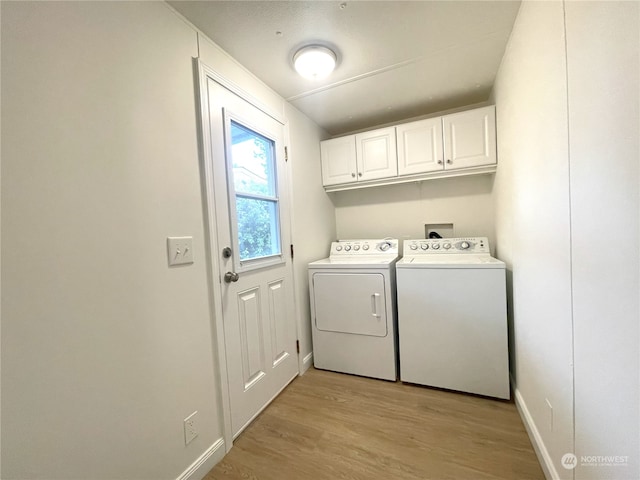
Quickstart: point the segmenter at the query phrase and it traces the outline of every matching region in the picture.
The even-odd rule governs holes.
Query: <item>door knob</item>
[[[237,282],[239,278],[239,274],[235,272],[226,272],[224,275],[224,279],[226,283]]]

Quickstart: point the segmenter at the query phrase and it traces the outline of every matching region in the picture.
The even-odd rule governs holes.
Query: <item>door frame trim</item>
[[[222,306],[222,282],[220,261],[216,252],[220,251],[216,234],[217,218],[215,207],[212,144],[207,133],[210,124],[209,113],[209,100],[206,80],[211,79],[234,94],[238,96],[285,127],[283,140],[287,143],[288,137],[288,123],[283,114],[277,112],[203,62],[200,58],[194,57],[193,62],[197,122],[199,128],[197,129],[204,219],[206,271],[208,281],[212,331],[212,343],[215,349],[212,360],[219,367],[214,368],[220,388],[219,394],[225,451],[229,452],[233,444],[230,394]],[[295,300],[295,270],[292,262],[292,286]],[[299,337],[299,327],[297,317],[295,321],[296,333]],[[289,176],[289,168],[287,163],[285,175]],[[287,196],[292,192],[286,191]],[[294,304],[294,312],[297,312]]]
[[[284,143],[287,147],[288,151],[288,159],[285,160],[285,172],[286,177],[288,201],[290,206],[289,211],[290,237],[291,245],[295,245],[295,235],[294,228],[295,210],[293,206],[294,193],[293,184],[292,163],[290,162],[295,156],[295,149],[293,149],[290,134],[290,123],[287,118],[284,127]],[[301,324],[303,317],[297,291],[299,283],[301,281],[297,272],[295,259],[292,256],[291,261],[293,294],[296,332],[296,337],[299,343],[302,338],[302,326]],[[298,375],[302,376],[312,363],[312,347],[310,351],[304,358],[300,351],[298,353]],[[309,324],[309,334],[311,334],[311,324]]]
[[[278,122],[284,126],[286,123],[286,119],[282,113],[277,112],[270,107],[235,83],[225,77],[209,66],[204,63],[198,58],[193,58],[197,69],[197,74],[201,87],[204,81],[208,77],[218,83]],[[199,105],[203,108],[202,101]]]
[[[233,443],[229,389],[222,309],[222,293],[219,287],[221,280],[221,271],[218,256],[214,253],[219,251],[215,233],[217,223],[217,219],[213,195],[214,189],[212,148],[210,137],[207,133],[210,124],[208,108],[209,101],[207,87],[207,79],[211,78],[217,81],[218,74],[213,75],[214,71],[201,62],[199,58],[195,58],[193,63],[194,69],[196,101],[198,106],[197,110],[199,155],[202,200],[203,199],[205,243],[206,247],[206,267],[208,284],[212,331],[212,344],[215,349],[212,361],[219,366],[213,369],[217,375],[220,389],[219,398],[221,409],[219,415],[222,420],[225,451],[229,452]]]

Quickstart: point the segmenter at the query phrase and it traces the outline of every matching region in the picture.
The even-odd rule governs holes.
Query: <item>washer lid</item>
[[[505,268],[504,262],[488,255],[441,255],[406,256],[396,263],[396,268],[476,268]]]

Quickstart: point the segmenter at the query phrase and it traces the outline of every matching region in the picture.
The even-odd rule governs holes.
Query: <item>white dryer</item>
[[[402,381],[505,399],[509,399],[508,345],[506,302],[505,264],[491,256],[487,237],[404,240],[404,256],[396,265],[397,276],[400,377]]]
[[[398,259],[398,240],[393,239],[377,240],[346,240],[332,243],[329,258],[309,263],[308,270],[309,275],[314,367],[321,369],[395,381],[397,376],[396,296],[395,277],[395,264]]]

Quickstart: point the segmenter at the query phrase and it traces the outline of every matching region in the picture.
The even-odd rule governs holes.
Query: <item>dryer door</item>
[[[314,273],[313,278],[313,285],[316,329],[324,331],[381,337],[387,336],[387,324],[385,279],[383,274],[379,273],[362,274],[356,273]]]

